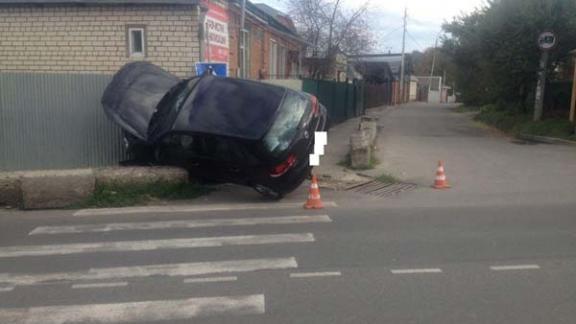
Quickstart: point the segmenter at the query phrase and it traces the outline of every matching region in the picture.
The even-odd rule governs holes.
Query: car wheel
[[[284,194],[277,191],[268,187],[261,185],[256,185],[252,188],[266,198],[272,200],[279,200],[283,198]]]

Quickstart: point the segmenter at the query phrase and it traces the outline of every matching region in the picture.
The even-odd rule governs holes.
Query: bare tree
[[[303,38],[310,43],[311,64],[312,74],[323,79],[333,70],[338,54],[352,55],[369,52],[374,44],[374,38],[369,26],[367,15],[368,2],[355,8],[347,8],[343,5],[341,0],[290,0],[287,4],[290,14]]]

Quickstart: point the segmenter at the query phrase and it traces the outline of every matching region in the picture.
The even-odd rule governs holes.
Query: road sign
[[[227,75],[227,64],[225,63],[217,63],[204,62],[200,63],[196,63],[195,65],[196,73],[197,77],[202,75],[209,70],[211,70],[213,75],[221,77],[226,77]]]
[[[555,34],[551,32],[544,32],[539,35],[538,40],[538,45],[540,49],[546,51],[551,49],[555,47],[557,43],[557,38]]]

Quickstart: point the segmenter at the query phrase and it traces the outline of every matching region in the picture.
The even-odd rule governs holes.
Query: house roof
[[[261,6],[261,4],[255,4],[250,1],[246,1],[246,10],[263,20],[270,26],[280,32],[290,36],[300,42],[305,43],[305,42],[298,34],[296,30],[290,17],[287,15],[271,7],[267,6]],[[238,5],[239,5],[239,0],[235,0]]]
[[[255,3],[254,6],[271,16],[287,28],[293,31],[294,32],[296,32],[296,29],[292,20],[288,15],[266,4],[262,3]]]
[[[199,3],[199,0],[0,0],[0,5],[5,4],[160,4],[183,5],[194,5]]]
[[[363,55],[358,55],[350,56],[349,59],[354,62],[363,63],[368,63],[373,65],[378,64],[383,64],[388,65],[392,74],[397,76],[400,75],[402,56],[401,54],[367,54]],[[407,67],[408,65],[407,73],[410,68],[410,55],[406,53]]]

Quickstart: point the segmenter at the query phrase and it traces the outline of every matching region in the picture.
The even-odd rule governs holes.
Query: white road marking
[[[282,234],[220,237],[212,237],[177,239],[133,241],[102,242],[53,245],[1,247],[0,252],[0,258],[7,257],[40,256],[108,252],[145,251],[167,249],[193,248],[214,247],[242,245],[258,245],[269,244],[292,243],[314,242],[314,235],[310,233],[304,233],[300,234]]]
[[[228,282],[237,281],[238,278],[235,276],[230,276],[226,277],[218,277],[198,278],[187,278],[182,281],[185,283],[200,283],[221,282]]]
[[[511,265],[495,266],[491,266],[490,269],[494,271],[501,271],[522,270],[533,270],[540,269],[540,266],[536,264],[527,264],[523,265]]]
[[[256,259],[206,262],[169,264],[159,264],[139,266],[134,266],[110,268],[94,268],[84,271],[52,273],[36,274],[6,273],[0,273],[0,283],[13,286],[24,285],[33,285],[45,283],[82,281],[97,280],[116,280],[130,278],[134,278],[156,276],[193,276],[225,273],[246,272],[263,270],[293,269],[298,267],[295,257],[284,258]]]
[[[430,273],[442,273],[442,270],[438,268],[425,268],[423,269],[397,269],[391,270],[392,275],[393,274],[411,274]]]
[[[177,220],[173,221],[145,222],[111,223],[105,224],[90,224],[62,226],[50,226],[38,227],[29,233],[29,235],[48,234],[61,234],[84,233],[106,232],[119,231],[148,230],[188,228],[200,228],[226,226],[276,225],[287,224],[322,223],[328,223],[332,221],[328,215],[306,215],[302,216],[263,217],[246,218],[224,219]]]
[[[8,308],[0,310],[0,323],[7,324],[14,324],[18,323],[33,324],[97,323],[136,323],[154,321],[168,321],[185,320],[197,317],[220,315],[253,315],[265,313],[265,300],[264,295],[248,295],[242,296],[195,298],[176,300],[167,300],[136,302],[112,304],[100,304],[57,306],[36,307],[28,308]]]
[[[105,282],[103,283],[94,283],[76,284],[72,285],[71,289],[97,288],[103,288],[120,287],[124,287],[128,285],[128,283],[126,282]]]
[[[217,204],[200,206],[196,205],[168,206],[127,207],[119,208],[86,209],[77,211],[72,215],[77,216],[91,216],[108,215],[131,214],[167,213],[201,212],[214,211],[226,211],[249,210],[276,209],[301,208],[302,204],[300,203],[257,203],[255,204]],[[332,201],[323,203],[328,207],[337,207],[336,203]]]
[[[0,288],[0,292],[10,292],[10,291],[14,290],[15,287],[13,286],[1,286]]]
[[[319,272],[299,273],[290,273],[290,278],[302,278],[321,277],[340,276],[341,276],[341,272],[337,271],[338,272]]]

